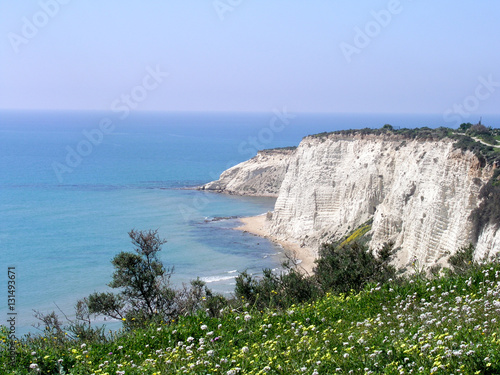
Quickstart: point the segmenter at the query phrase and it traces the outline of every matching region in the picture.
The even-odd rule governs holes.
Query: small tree
[[[121,252],[112,259],[112,263],[115,269],[109,287],[122,290],[118,293],[94,293],[80,302],[87,304],[89,313],[102,315],[123,320],[126,327],[131,328],[153,321],[169,320],[176,315],[175,298],[176,293],[170,286],[170,278],[174,269],[166,269],[158,258],[157,254],[166,241],[158,236],[157,230],[141,231],[131,230],[129,235],[135,247],[135,253],[129,252]]]

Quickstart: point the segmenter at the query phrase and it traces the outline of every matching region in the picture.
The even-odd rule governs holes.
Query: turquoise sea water
[[[224,169],[254,156],[256,149],[297,145],[304,135],[347,128],[379,127],[386,123],[403,127],[428,126],[443,126],[441,115],[414,116],[390,115],[311,115],[301,114],[281,120],[272,112],[259,114],[193,114],[135,113],[123,121],[101,112],[25,112],[0,112],[0,286],[4,291],[0,306],[0,324],[5,324],[7,317],[7,267],[16,267],[16,289],[17,333],[32,331],[33,310],[48,312],[60,308],[71,316],[76,300],[96,290],[106,290],[112,271],[110,261],[116,253],[133,249],[127,234],[131,229],[156,229],[168,242],[162,247],[161,260],[175,267],[173,282],[179,285],[199,276],[215,290],[224,293],[231,293],[237,272],[245,270],[258,274],[264,268],[278,268],[282,258],[281,249],[263,239],[231,229],[238,225],[238,219],[210,221],[215,217],[260,215],[273,208],[274,200],[269,198],[237,197],[184,189],[216,179]],[[98,125],[106,118],[112,118],[114,130],[106,135]],[[500,120],[496,119],[488,125],[499,126]]]

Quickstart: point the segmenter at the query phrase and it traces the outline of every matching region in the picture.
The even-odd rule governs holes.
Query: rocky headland
[[[453,134],[449,128],[435,132],[430,130],[401,132],[392,131],[342,131],[305,137],[296,149],[262,151],[255,157],[224,172],[219,180],[205,185],[202,189],[235,194],[262,196],[277,196],[274,212],[259,218],[254,226],[260,230],[253,230],[247,221],[244,229],[277,241],[293,244],[303,257],[314,258],[321,243],[339,241],[365,223],[370,222],[369,241],[370,247],[375,249],[392,240],[396,247],[395,265],[402,267],[416,261],[423,267],[446,263],[447,258],[461,247],[471,243],[476,246],[476,260],[492,255],[500,250],[500,231],[496,222],[486,219],[476,211],[485,207],[484,201],[493,198],[484,193],[485,187],[497,181],[499,162],[490,156],[495,153],[485,146],[480,150],[465,136]],[[487,158],[483,156],[485,148],[489,152]]]

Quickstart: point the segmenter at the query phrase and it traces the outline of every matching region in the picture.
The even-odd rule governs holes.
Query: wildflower
[[[249,349],[248,346],[245,346],[240,350],[244,353],[248,353]]]
[[[208,328],[207,325],[201,325],[200,329],[201,327],[201,330],[206,330]]]
[[[213,350],[209,350],[208,352],[207,350],[207,355],[209,356],[213,356],[214,355],[214,351]]]
[[[245,314],[244,320],[248,322],[251,318],[251,316],[247,314],[246,316]]]

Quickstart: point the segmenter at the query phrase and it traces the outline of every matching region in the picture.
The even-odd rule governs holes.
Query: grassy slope
[[[255,311],[249,305],[238,311],[228,311],[219,319],[196,316],[183,318],[172,325],[153,326],[146,330],[123,334],[108,343],[62,342],[47,337],[19,344],[14,368],[10,368],[8,354],[3,348],[0,354],[1,374],[28,374],[30,364],[37,364],[42,373],[59,373],[57,361],[61,359],[62,373],[83,374],[167,374],[178,373],[203,374],[230,374],[234,373],[257,374],[291,374],[296,373],[315,374],[374,373],[399,374],[500,373],[500,308],[500,265],[494,263],[464,277],[453,276],[429,281],[416,277],[408,283],[379,286],[372,285],[359,294],[348,297],[330,295],[314,303],[294,307],[285,312]]]

